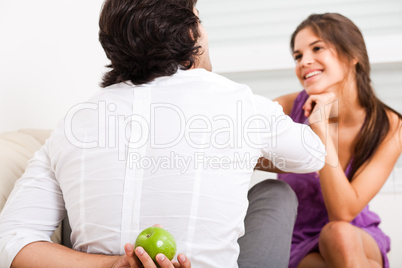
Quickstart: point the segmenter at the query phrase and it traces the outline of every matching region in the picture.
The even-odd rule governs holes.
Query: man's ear
[[[194,40],[195,38],[194,37],[194,33],[192,29],[190,29],[189,34],[191,39]]]

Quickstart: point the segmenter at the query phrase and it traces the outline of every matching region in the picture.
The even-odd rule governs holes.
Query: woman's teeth
[[[308,73],[305,77],[305,79],[307,79],[311,77],[322,73],[322,71],[313,71],[315,72]]]

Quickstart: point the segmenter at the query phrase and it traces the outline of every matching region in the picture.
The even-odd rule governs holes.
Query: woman
[[[368,209],[368,203],[379,191],[388,177],[402,151],[401,115],[383,103],[375,96],[370,79],[370,66],[364,40],[360,31],[349,19],[339,14],[328,13],[311,15],[297,27],[291,38],[291,47],[296,64],[295,72],[305,90],[280,97],[276,100],[283,106],[285,113],[291,116],[294,121],[308,124],[326,145],[327,154],[325,167],[317,173],[301,174],[280,174],[278,178],[288,183],[297,194],[299,206],[293,237],[289,267],[389,267],[386,254],[390,249],[390,239],[378,227],[380,221],[379,217]]]

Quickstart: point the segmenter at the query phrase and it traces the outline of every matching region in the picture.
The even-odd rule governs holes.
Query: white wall
[[[198,6],[201,18],[209,34],[212,61],[215,71],[236,81],[249,84],[256,93],[272,98],[301,89],[293,73],[293,62],[289,52],[288,43],[290,34],[300,21],[312,12],[339,12],[351,18],[361,29],[366,39],[370,57],[373,64],[373,81],[379,96],[393,107],[402,112],[402,0],[307,0],[303,1],[289,0],[276,1],[258,0],[199,0]],[[73,104],[83,101],[96,92],[107,60],[98,41],[98,18],[102,0],[81,1],[77,0],[41,0],[37,1],[25,0],[0,0],[0,132],[16,130],[22,128],[54,128],[57,122]],[[402,164],[400,170],[393,174],[380,195],[375,198],[372,207],[384,220],[383,227],[392,234],[393,250],[402,251],[402,237],[399,226],[402,222],[401,206],[402,180]],[[392,267],[402,267],[402,255],[392,251],[391,256]]]
[[[18,1],[0,0],[0,132],[16,130],[20,128],[54,128],[55,124],[74,103],[84,100],[93,94],[96,90],[107,60],[98,41],[98,17],[102,1],[54,0],[44,0],[36,1],[24,0]]]

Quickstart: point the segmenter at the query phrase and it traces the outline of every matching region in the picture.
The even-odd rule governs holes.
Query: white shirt
[[[103,89],[87,102],[76,105],[68,112],[42,148],[38,151],[30,162],[23,176],[17,182],[0,216],[0,267],[8,267],[19,250],[29,243],[36,241],[50,241],[49,237],[59,224],[67,209],[72,231],[71,237],[74,249],[89,253],[124,254],[124,243],[133,243],[140,231],[156,223],[160,224],[175,236],[178,246],[178,253],[185,253],[191,261],[193,267],[237,267],[239,248],[237,241],[244,232],[243,222],[248,205],[247,196],[249,182],[257,159],[262,155],[268,158],[284,171],[307,172],[319,170],[324,164],[325,150],[323,144],[308,126],[295,123],[283,113],[281,106],[265,98],[253,95],[248,87],[201,69],[181,71],[170,77],[161,77],[150,83],[140,86],[134,86],[130,83],[122,83]]]

